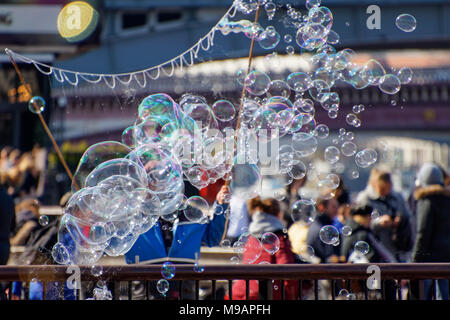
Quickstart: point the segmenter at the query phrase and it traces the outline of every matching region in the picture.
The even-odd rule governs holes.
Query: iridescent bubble
[[[270,87],[267,93],[269,97],[270,96],[279,96],[287,98],[289,98],[291,94],[291,90],[286,82],[281,80],[275,80],[271,82]]]
[[[311,78],[307,73],[299,72],[294,72],[289,75],[286,80],[291,89],[297,92],[303,92],[307,90],[311,87],[312,83],[312,79]]]
[[[320,139],[326,139],[329,135],[329,129],[327,125],[323,124],[320,124],[316,126],[315,131],[315,136]]]
[[[207,201],[203,198],[199,196],[193,196],[188,198],[186,202],[186,209],[183,210],[185,216],[189,221],[199,223],[205,223],[209,215],[210,207]]]
[[[67,249],[61,242],[58,242],[53,246],[52,251],[52,256],[53,258],[56,263],[64,265],[69,263],[70,261],[70,257],[69,253]]]
[[[289,45],[289,46],[286,47],[286,53],[290,55],[294,55],[295,53],[295,49],[294,47]]]
[[[291,168],[292,169],[288,172],[289,176],[296,180],[304,178],[306,176],[307,170],[306,166],[302,161],[298,160],[293,160]]]
[[[307,9],[310,9],[314,7],[319,7],[321,3],[321,0],[306,0],[306,1],[305,5]]]
[[[336,110],[329,110],[328,113],[329,118],[333,119],[337,118],[338,114],[338,111]]]
[[[357,116],[355,114],[351,113],[350,113],[346,115],[346,120],[347,124],[352,125],[350,126],[355,126],[355,128],[358,124],[358,120],[359,120]]]
[[[319,232],[319,237],[322,242],[326,244],[332,245],[337,242],[339,241],[339,232],[336,227],[335,227],[331,225],[326,225],[321,228]]]
[[[102,275],[103,273],[103,266],[99,265],[93,265],[91,268],[91,273],[94,277],[98,277]]]
[[[301,200],[296,201],[293,205],[291,209],[291,217],[294,222],[300,221],[301,222],[306,223],[308,224],[313,222],[316,217],[316,209],[314,203],[310,200],[305,199],[301,199]]]
[[[248,92],[253,95],[259,96],[264,94],[268,91],[270,87],[271,81],[270,77],[266,74],[262,72],[258,71],[254,71],[250,72],[246,78],[244,84]]]
[[[277,235],[271,232],[267,232],[262,235],[261,240],[262,245],[265,251],[266,251],[270,254],[273,255],[278,251],[280,247],[280,243],[279,239]]]
[[[383,92],[387,94],[393,95],[399,91],[401,87],[401,83],[398,77],[392,74],[385,74],[380,80],[379,85],[379,89]]]
[[[352,229],[351,227],[346,225],[347,226],[343,226],[342,230],[342,234],[345,236],[350,236],[352,233]]]
[[[293,39],[292,35],[288,34],[287,33],[284,37],[284,42],[287,43],[291,43]]]
[[[405,68],[401,68],[397,73],[397,76],[400,81],[401,84],[407,84],[411,82],[413,76],[413,72],[411,68],[407,67],[403,67]]]
[[[357,241],[354,246],[354,249],[355,251],[364,255],[368,253],[370,251],[370,247],[368,243],[364,241]]]
[[[279,33],[277,31],[269,29],[270,30],[266,30],[260,34],[257,40],[261,48],[268,50],[274,49],[279,43],[281,38]]]
[[[230,248],[231,246],[231,241],[227,239],[225,239],[221,241],[220,246],[223,248]]]
[[[41,215],[39,218],[39,224],[42,226],[47,226],[49,222],[49,217],[46,215]]]
[[[334,146],[329,146],[325,149],[324,154],[324,160],[332,164],[337,162],[340,158],[340,153],[339,149]]]
[[[77,168],[74,174],[74,178],[72,184],[72,191],[75,192],[81,188],[85,186],[85,181],[87,177],[96,167],[104,162],[109,160],[121,158],[125,158],[131,151],[129,147],[121,143],[113,141],[106,141],[95,144],[91,146],[85,151],[80,160]]]
[[[243,68],[240,68],[237,72],[237,80],[240,85],[243,85],[245,81],[247,74],[247,70]]]
[[[247,232],[248,233],[243,233],[235,244],[239,242],[239,257],[242,263],[247,264],[251,264],[255,262],[261,255],[263,250],[263,246],[259,239],[255,236]]]
[[[121,136],[122,142],[123,144],[131,148],[133,148],[136,146],[135,143],[135,135],[134,130],[135,132],[135,127],[133,126],[131,126],[127,128],[122,132],[122,138]]]
[[[415,17],[409,14],[402,14],[397,17],[395,22],[397,27],[401,30],[405,32],[411,32],[415,30],[417,25],[417,21],[416,21]]]
[[[359,177],[359,171],[357,170],[352,170],[350,174],[351,174],[351,178],[354,179],[360,178]]]
[[[264,7],[267,14],[269,20],[272,20],[276,12],[276,4],[271,1],[270,1],[266,3]]]
[[[164,279],[172,279],[175,275],[176,268],[174,264],[171,262],[166,262],[162,265],[161,270],[161,275],[162,275]]]
[[[213,109],[214,114],[219,121],[221,121],[225,122],[233,120],[236,114],[236,111],[234,105],[230,102],[226,100],[220,100],[215,102],[212,106],[212,111]]]
[[[357,153],[357,148],[356,144],[350,141],[345,141],[341,146],[341,151],[343,155],[349,157],[355,155],[356,151]]]
[[[28,107],[29,111],[36,114],[40,114],[41,113],[45,110],[46,104],[45,100],[41,97],[39,96],[35,96],[31,98],[28,103]]]
[[[199,273],[200,273],[204,272],[205,268],[205,267],[201,265],[197,262],[195,262],[194,267],[194,272]]]
[[[165,296],[169,289],[169,283],[168,281],[164,279],[161,279],[157,281],[156,287],[158,292]]]
[[[355,161],[358,166],[362,168],[366,168],[370,166],[376,162],[378,158],[377,152],[374,149],[370,148],[366,148],[366,149],[359,151],[355,156]]]
[[[318,144],[317,140],[314,136],[313,134],[301,132],[296,132],[292,137],[292,147],[296,153],[299,157],[306,157],[311,155],[317,150]]]

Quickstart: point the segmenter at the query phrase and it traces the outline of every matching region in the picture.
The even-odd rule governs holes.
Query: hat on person
[[[439,166],[436,165],[432,163],[424,163],[418,172],[417,177],[416,184],[419,186],[423,187],[433,185],[444,185],[444,176],[442,171]]]

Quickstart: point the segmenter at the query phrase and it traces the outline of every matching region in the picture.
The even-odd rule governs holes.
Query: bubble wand
[[[61,162],[67,174],[71,180],[77,190],[79,188],[66,162],[58,145],[57,144],[55,139],[51,131],[45,121],[42,115],[39,111],[39,107],[35,102],[31,102],[47,135],[50,139],[57,154],[57,155]],[[13,66],[18,76],[21,83],[30,97],[32,97],[31,88],[27,86],[18,66],[11,54],[10,49],[5,49],[6,54],[8,55]]]
[[[246,93],[246,81],[244,81],[243,86],[242,92],[236,127],[234,138],[233,149],[233,155],[234,155],[237,142],[238,138],[238,133],[240,129],[241,121],[241,115],[244,101]],[[249,51],[248,62],[248,66],[245,79],[246,79],[251,70],[253,55],[255,40],[256,36],[252,34],[252,37]],[[258,22],[261,8],[261,4],[258,0],[258,3],[253,24],[254,27]],[[230,178],[230,174],[231,170],[225,175],[225,182],[224,186],[229,187],[231,179]],[[227,232],[229,221],[228,216],[226,219],[224,231],[222,238],[222,241],[225,237]],[[230,211],[230,206],[228,206],[227,211]],[[233,163],[230,165],[233,166]]]

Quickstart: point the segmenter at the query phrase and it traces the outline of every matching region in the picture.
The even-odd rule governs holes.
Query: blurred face
[[[374,186],[375,187],[375,191],[382,197],[384,197],[386,196],[391,192],[392,188],[392,184],[387,182],[381,181],[377,181]]]
[[[329,216],[333,218],[337,215],[339,207],[339,205],[338,201],[334,198],[333,198],[329,200],[328,201],[326,206],[322,206],[322,208],[318,208],[324,213]]]

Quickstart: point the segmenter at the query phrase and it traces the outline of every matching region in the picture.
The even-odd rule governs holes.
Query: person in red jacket
[[[281,211],[279,202],[273,198],[263,199],[258,197],[248,201],[247,206],[251,221],[249,228],[249,232],[242,235],[239,241],[241,242],[244,248],[241,258],[242,263],[251,264],[289,264],[294,263],[294,255],[291,249],[291,245],[284,225],[281,221]],[[246,280],[238,280],[233,283],[232,292],[232,298],[235,300],[246,300]],[[276,280],[268,283],[272,288],[269,292],[269,296],[262,296],[267,299],[280,300],[282,297],[282,292],[281,280]],[[297,299],[298,295],[298,288],[297,281],[285,281],[285,299],[292,300]],[[249,300],[255,300],[259,299],[259,285],[258,280],[249,280]],[[262,236],[265,235],[265,240],[261,241]]]

